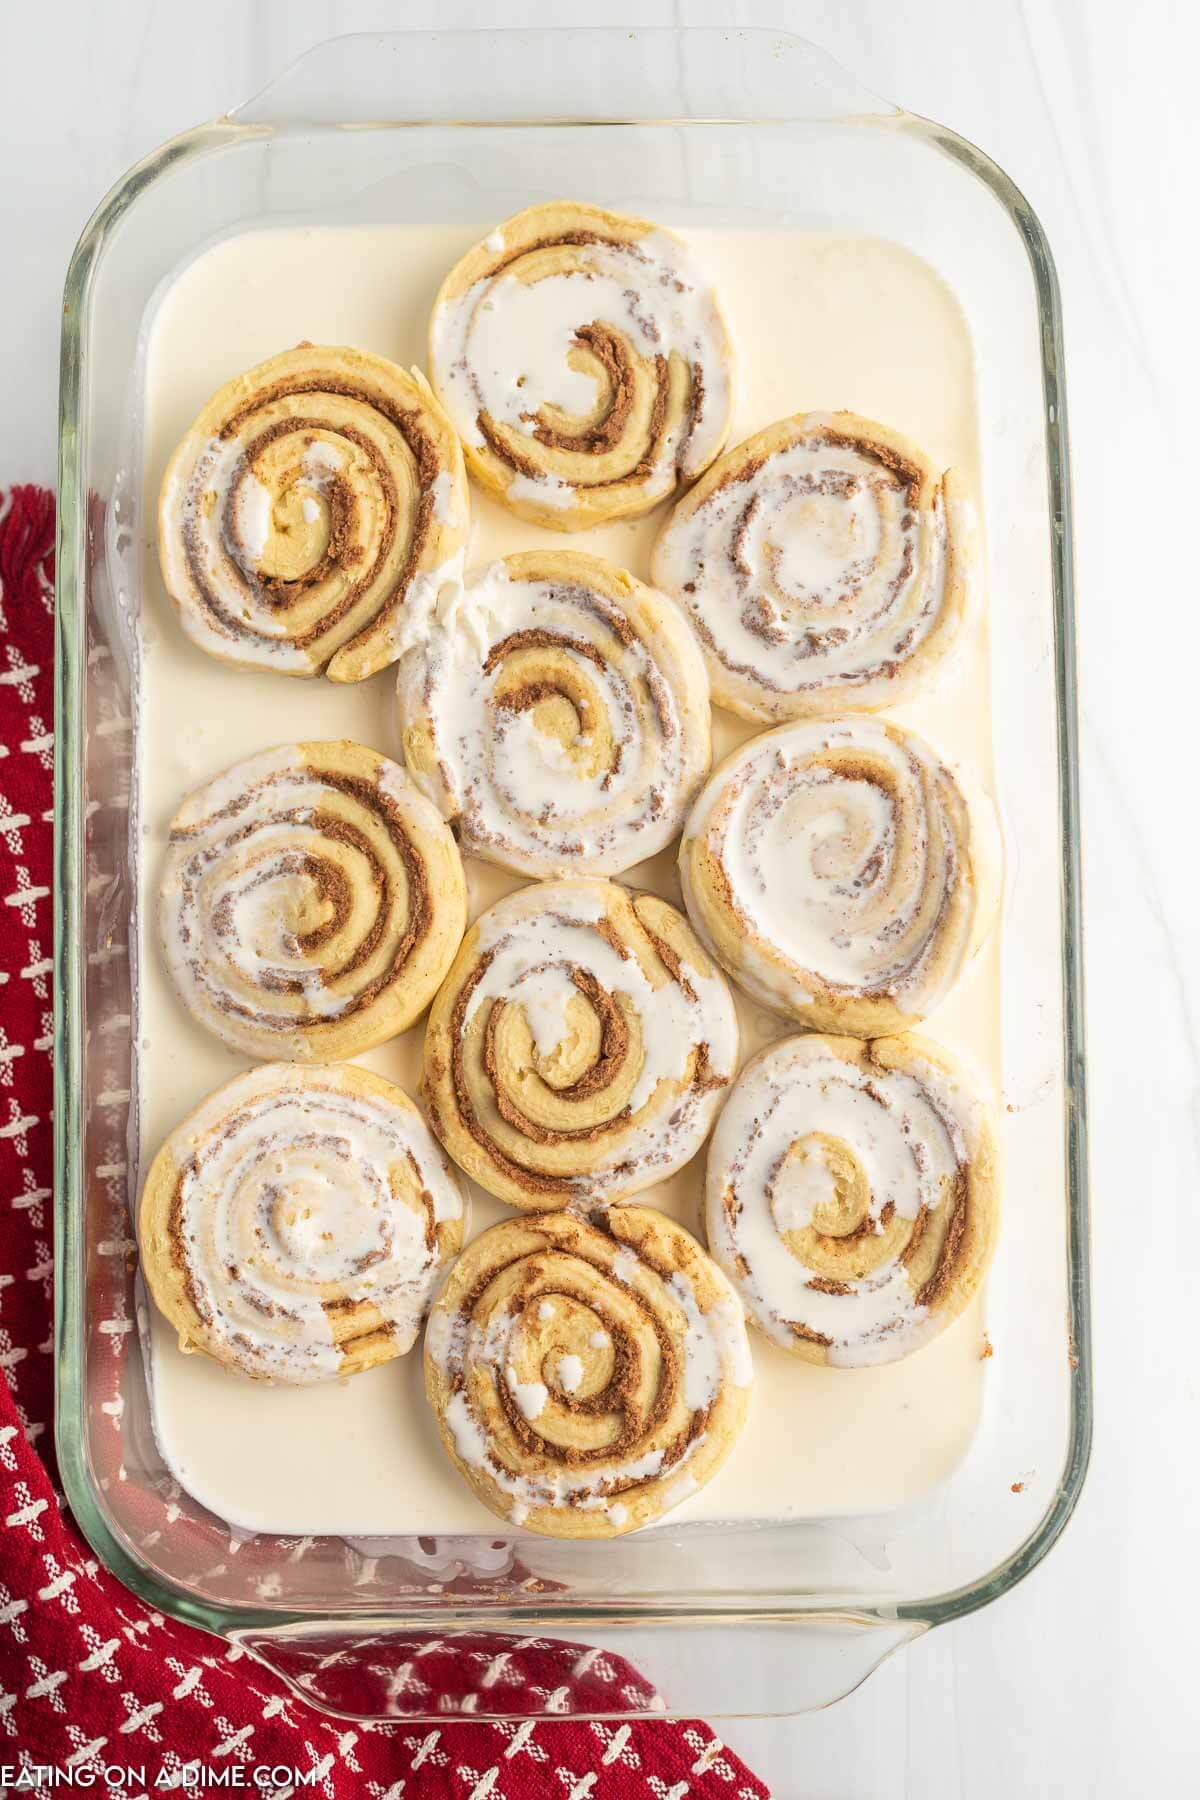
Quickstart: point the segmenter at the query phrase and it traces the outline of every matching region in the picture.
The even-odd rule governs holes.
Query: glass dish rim
[[[80,236],[65,282],[60,372],[55,700],[54,977],[54,1162],[56,1446],[62,1487],[80,1530],[104,1565],[138,1596],[168,1615],[223,1636],[302,1625],[365,1625],[372,1611],[306,1611],[209,1603],[151,1572],[113,1530],[93,1489],[86,1456],[83,1382],[84,1264],[81,1138],[82,1098],[81,966],[77,955],[82,873],[81,586],[87,523],[80,407],[90,277],[115,226],[142,193],[176,163],[252,137],[328,134],[362,127],[324,122],[237,123],[236,115],[212,121],[176,136],[133,166],[102,201]],[[973,174],[1005,210],[1028,255],[1037,303],[1048,486],[1061,851],[1061,965],[1062,969],[1069,1372],[1069,1432],[1064,1466],[1052,1501],[1020,1546],[979,1580],[928,1598],[887,1607],[786,1604],[657,1604],[638,1613],[645,1624],[700,1624],[741,1617],[749,1624],[856,1617],[864,1624],[903,1621],[928,1627],[964,1616],[1004,1594],[1042,1561],[1061,1535],[1078,1502],[1090,1458],[1093,1418],[1074,565],[1061,297],[1052,252],[1039,218],[1010,177],[985,153],[946,126],[889,107],[884,113],[843,114],[824,122],[914,135]],[[439,1630],[485,1612],[491,1626],[598,1625],[628,1614],[628,1604],[591,1600],[567,1606],[440,1606]],[[608,117],[575,120],[549,116],[505,119],[428,118],[420,124],[466,130],[602,124],[606,127],[749,124],[747,117]],[[373,130],[412,130],[415,121],[380,119]]]

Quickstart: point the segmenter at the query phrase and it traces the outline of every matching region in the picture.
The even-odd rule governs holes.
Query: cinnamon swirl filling
[[[760,1001],[813,1029],[843,1031],[862,1037],[885,1035],[917,1022],[942,1000],[990,920],[996,865],[989,809],[982,799],[970,807],[959,783],[928,743],[895,724],[862,716],[789,725],[750,740],[719,766],[689,817],[680,850],[680,872],[689,915],[703,940],[740,985]]]
[[[159,504],[159,551],[164,580],[185,629],[200,648],[227,662],[303,676],[325,674],[334,681],[359,681],[396,659],[412,635],[419,635],[443,583],[459,576],[469,514],[465,472],[456,436],[421,376],[360,350],[303,345],[272,358],[229,383],[207,405],[167,465]]]
[[[691,633],[671,602],[601,559],[568,552],[535,552],[509,557],[473,574],[453,611],[400,664],[398,694],[404,752],[411,775],[453,824],[463,850],[532,876],[618,873],[663,849],[676,834],[710,764],[707,677]]]
[[[615,1208],[602,1228],[571,1215],[550,1213],[504,1222],[479,1236],[461,1256],[430,1316],[425,1349],[426,1390],[449,1455],[486,1506],[530,1531],[565,1537],[612,1537],[645,1525],[698,1490],[720,1467],[743,1423],[753,1374],[741,1307],[727,1280],[685,1230],[649,1208]]]
[[[156,1303],[179,1332],[181,1349],[200,1350],[255,1378],[305,1385],[352,1374],[410,1349],[440,1270],[462,1243],[466,1207],[458,1181],[417,1110],[399,1088],[359,1067],[307,1071],[278,1063],[254,1069],[211,1095],[167,1140],[151,1165],[138,1216],[142,1266]]]
[[[461,260],[442,285],[431,320],[431,368],[435,390],[459,432],[473,476],[522,516],[565,531],[643,512],[707,468],[725,441],[732,409],[732,346],[713,291],[682,240],[650,223],[581,204],[560,202],[528,209],[503,223]]]
[[[785,1040],[768,1048],[742,1071],[714,1132],[705,1182],[709,1249],[739,1290],[752,1322],[776,1343],[806,1360],[844,1367],[896,1360],[921,1347],[959,1315],[981,1283],[995,1242],[997,1215],[996,1139],[988,1110],[963,1069],[942,1049],[915,1037],[878,1038],[872,1042],[816,1035]]]
[[[465,882],[458,853],[446,825],[396,764],[361,746],[337,742],[285,746],[249,759],[188,797],[172,824],[160,896],[160,924],[165,961],[180,996],[198,1020],[233,1047],[252,1055],[323,1063],[354,1055],[406,1028],[427,1004],[460,942],[466,915]]]
[[[716,702],[746,718],[766,722],[897,704],[925,682],[956,640],[965,605],[969,510],[955,472],[941,473],[918,448],[878,423],[840,412],[799,414],[770,426],[727,453],[679,503],[657,540],[651,561],[655,583],[685,607],[703,646]]]
[[[574,1201],[616,1202],[675,1172],[699,1149],[736,1064],[736,1019],[729,991],[679,914],[662,900],[595,879],[540,884],[499,901],[471,928],[431,1011],[426,1037],[423,1088],[434,1128],[457,1163],[491,1192],[517,1207],[556,1208]]]

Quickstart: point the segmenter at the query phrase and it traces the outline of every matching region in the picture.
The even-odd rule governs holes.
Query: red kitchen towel
[[[536,1722],[352,1725],[324,1718],[239,1648],[151,1611],[96,1563],[56,1488],[52,1437],[51,852],[54,501],[46,490],[25,486],[0,495],[0,901],[0,1201],[0,1492],[0,1786],[48,1796],[63,1780],[36,1771],[74,1771],[98,1794],[130,1796],[172,1790],[194,1796],[222,1784],[283,1800],[294,1791],[391,1800],[679,1800],[760,1800],[768,1791],[699,1721]],[[413,1644],[413,1676],[436,1709],[439,1681],[451,1684],[463,1711],[463,1669],[470,1670],[483,1703],[503,1679],[510,1708],[554,1713],[573,1688],[608,1713],[645,1702],[648,1690],[635,1671],[618,1659],[550,1640],[522,1643],[516,1653],[482,1637],[449,1645],[433,1639]],[[337,1654],[320,1659],[326,1691],[336,1700],[353,1700],[336,1689]]]

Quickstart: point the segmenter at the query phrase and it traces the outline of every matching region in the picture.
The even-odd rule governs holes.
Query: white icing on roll
[[[547,1215],[496,1227],[471,1245],[431,1315],[426,1342],[427,1389],[467,1477],[514,1522],[554,1531],[553,1516],[568,1511],[600,1516],[579,1535],[606,1535],[625,1526],[634,1508],[641,1524],[682,1500],[708,1478],[740,1422],[754,1374],[742,1305],[720,1272],[677,1225],[634,1208],[613,1223],[652,1218],[649,1261],[567,1214]],[[555,1299],[547,1313],[542,1294]]]
[[[711,1074],[725,1081],[733,1076],[737,1054],[736,1014],[722,977],[687,969],[687,987],[675,980],[655,989],[634,956],[621,954],[595,926],[605,918],[604,885],[579,882],[541,889],[542,909],[531,914],[527,889],[494,905],[479,923],[478,954],[488,958],[487,968],[472,993],[467,1019],[498,999],[521,1008],[532,1031],[537,1055],[548,1062],[573,1033],[568,1008],[581,999],[574,971],[590,974],[606,994],[626,997],[640,1018],[643,1058],[627,1104],[632,1115],[640,1114],[663,1081],[679,1081],[700,1044],[705,1044]],[[648,1117],[632,1137],[622,1138],[620,1165],[673,1166],[690,1154],[680,1144],[701,1141],[718,1100],[715,1088],[696,1108],[684,1105],[679,1118]],[[586,1186],[591,1197],[601,1197],[612,1172],[602,1165],[592,1171]]]
[[[619,873],[663,849],[676,834],[709,766],[707,675],[693,638],[672,604],[596,558],[571,554],[517,556],[474,573],[453,605],[440,611],[423,643],[403,659],[398,685],[402,735],[410,773],[455,827],[464,850],[535,875]]]
[[[790,725],[748,741],[715,772],[688,820],[679,858],[688,913],[709,947],[752,995],[812,1025],[870,1037],[920,1018],[934,1006],[956,977],[971,941],[977,901],[970,814],[954,778],[925,741],[881,719],[855,717]]]
[[[893,704],[910,693],[949,646],[957,630],[965,597],[960,539],[966,529],[953,475],[939,477],[921,453],[881,427],[849,414],[809,414],[776,424],[727,454],[679,505],[659,537],[651,560],[655,583],[686,606],[704,646],[717,701],[752,719],[777,720],[857,706],[874,708]],[[957,524],[951,539],[948,512]]]
[[[403,1094],[376,1079],[367,1091],[346,1081],[343,1070],[301,1071],[287,1065],[266,1065],[221,1089],[181,1125],[164,1148],[179,1167],[170,1213],[170,1236],[211,1349],[250,1373],[291,1383],[320,1381],[342,1373],[343,1357],[333,1320],[350,1304],[370,1307],[390,1330],[396,1352],[411,1346],[444,1258],[437,1227],[465,1217],[462,1190],[423,1119]]]
[[[187,797],[173,821],[160,892],[159,920],[165,963],[181,997],[194,1015],[231,1045],[250,1054],[328,1061],[366,1049],[406,1026],[428,1000],[452,959],[465,921],[465,886],[457,850],[443,821],[398,765],[360,746],[338,742],[286,745],[245,760]]]
[[[848,1367],[897,1359],[916,1349],[955,1315],[977,1283],[991,1245],[991,1154],[982,1105],[947,1059],[911,1038],[880,1039],[872,1045],[813,1035],[774,1044],[744,1069],[723,1110],[710,1147],[705,1185],[709,1249],[734,1282],[753,1321],[780,1346],[813,1359]]]
[[[190,637],[206,652],[235,665],[359,681],[396,658],[406,605],[463,544],[468,524],[467,488],[460,445],[422,376],[357,350],[300,345],[231,381],[210,401],[174,454],[164,477],[159,506],[159,552],[164,581]]]
[[[529,209],[479,244],[449,276],[435,305],[430,332],[432,382],[468,451],[489,462],[490,481],[512,505],[570,512],[579,496],[591,495],[595,516],[644,509],[705,468],[721,450],[732,409],[732,353],[728,332],[709,282],[684,243],[671,233],[592,207],[559,204]]]
[[[569,359],[579,328],[599,321],[618,330],[643,357],[677,354],[710,372],[703,413],[687,443],[664,442],[658,447],[663,461],[672,467],[677,452],[685,478],[704,468],[720,448],[730,403],[724,370],[725,332],[710,285],[681,240],[657,230],[630,244],[605,243],[582,245],[575,270],[526,283],[508,265],[495,276],[475,282],[460,299],[442,304],[434,317],[432,342],[437,383],[460,435],[476,447],[485,441],[477,421],[480,411],[526,436],[533,433],[538,412],[548,407],[573,415],[588,414],[595,401],[595,378],[572,367]]]
[[[658,900],[597,880],[571,880],[528,887],[492,906],[468,935],[432,1010],[426,1037],[424,1087],[435,1129],[459,1164],[498,1196],[527,1207],[617,1201],[672,1173],[694,1155],[706,1135],[736,1063],[738,1037],[733,997],[676,912]]]

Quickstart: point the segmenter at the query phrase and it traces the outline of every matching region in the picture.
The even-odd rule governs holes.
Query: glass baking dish
[[[133,169],[102,204],[78,245],[66,284],[62,361],[57,698],[56,1179],[58,1450],[65,1491],[82,1529],[108,1568],[157,1608],[241,1643],[333,1714],[366,1717],[522,1716],[533,1704],[479,1671],[523,1666],[544,1676],[538,1707],[585,1717],[668,1709],[720,1716],[798,1712],[849,1692],[894,1647],[1001,1594],[1045,1556],[1073,1511],[1088,1463],[1091,1409],[1073,582],[1061,323],[1055,268],[1039,223],[1004,173],[960,137],[869,96],[802,40],[773,32],[600,30],[352,36],[321,45],[235,114],[180,136]],[[974,332],[982,425],[995,722],[1007,864],[1002,925],[1005,1225],[989,1288],[989,1329],[997,1342],[981,1429],[951,1480],[902,1512],[781,1524],[680,1526],[603,1544],[481,1537],[350,1541],[237,1535],[180,1490],[163,1464],[150,1428],[129,1207],[136,1183],[137,1004],[130,959],[139,831],[129,800],[138,726],[133,698],[142,550],[154,523],[143,516],[140,429],[145,315],[158,286],[202,245],[248,227],[286,223],[451,221],[480,226],[548,194],[549,189],[672,221],[858,232],[895,240],[933,264],[956,291]],[[436,1652],[437,1690],[414,1671]]]

